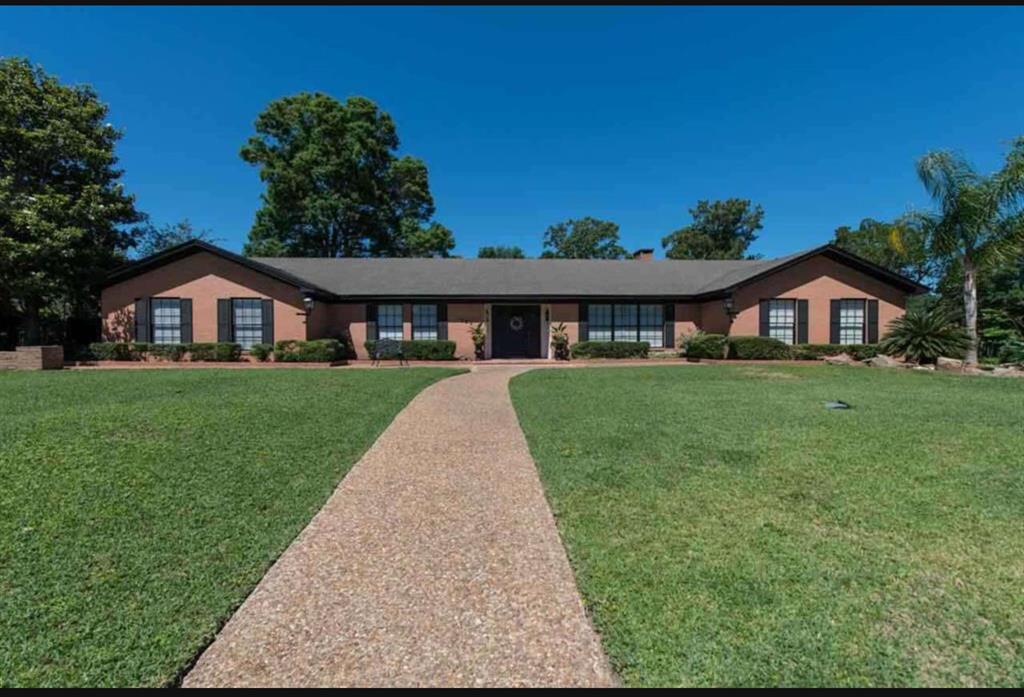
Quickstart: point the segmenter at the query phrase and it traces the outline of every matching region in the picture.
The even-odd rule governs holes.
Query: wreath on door
[[[517,332],[522,330],[524,326],[524,322],[522,316],[513,316],[510,318],[509,325],[510,329]]]

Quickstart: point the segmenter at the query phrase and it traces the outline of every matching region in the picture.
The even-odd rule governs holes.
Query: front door
[[[492,310],[492,355],[496,358],[541,358],[540,307],[535,305],[493,305]]]

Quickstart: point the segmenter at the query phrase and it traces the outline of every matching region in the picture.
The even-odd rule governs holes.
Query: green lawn
[[[837,367],[697,366],[532,371],[514,379],[511,392],[586,602],[615,667],[627,685],[1024,685],[1024,381]],[[822,403],[837,398],[853,404],[852,411],[827,411]]]
[[[0,374],[0,685],[172,685],[331,493],[336,484],[397,413],[419,390],[457,370],[419,368],[403,370],[138,370]]]

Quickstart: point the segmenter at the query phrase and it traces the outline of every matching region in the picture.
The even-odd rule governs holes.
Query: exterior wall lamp
[[[303,298],[303,302],[304,306],[307,316],[311,313],[313,309],[315,304],[315,300],[311,294],[306,294]]]
[[[724,310],[729,319],[730,323],[734,320],[738,313],[735,307],[734,297],[730,294],[724,298],[723,302]]]

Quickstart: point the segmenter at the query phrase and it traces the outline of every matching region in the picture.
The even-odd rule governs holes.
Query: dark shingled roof
[[[116,271],[106,280],[109,285],[199,251],[215,253],[312,293],[331,299],[364,298],[568,298],[635,297],[697,298],[721,296],[736,287],[780,270],[820,253],[913,293],[927,288],[839,248],[827,245],[784,257],[766,260],[615,260],[372,258],[302,258],[280,257],[246,258],[198,240],[186,243]]]

